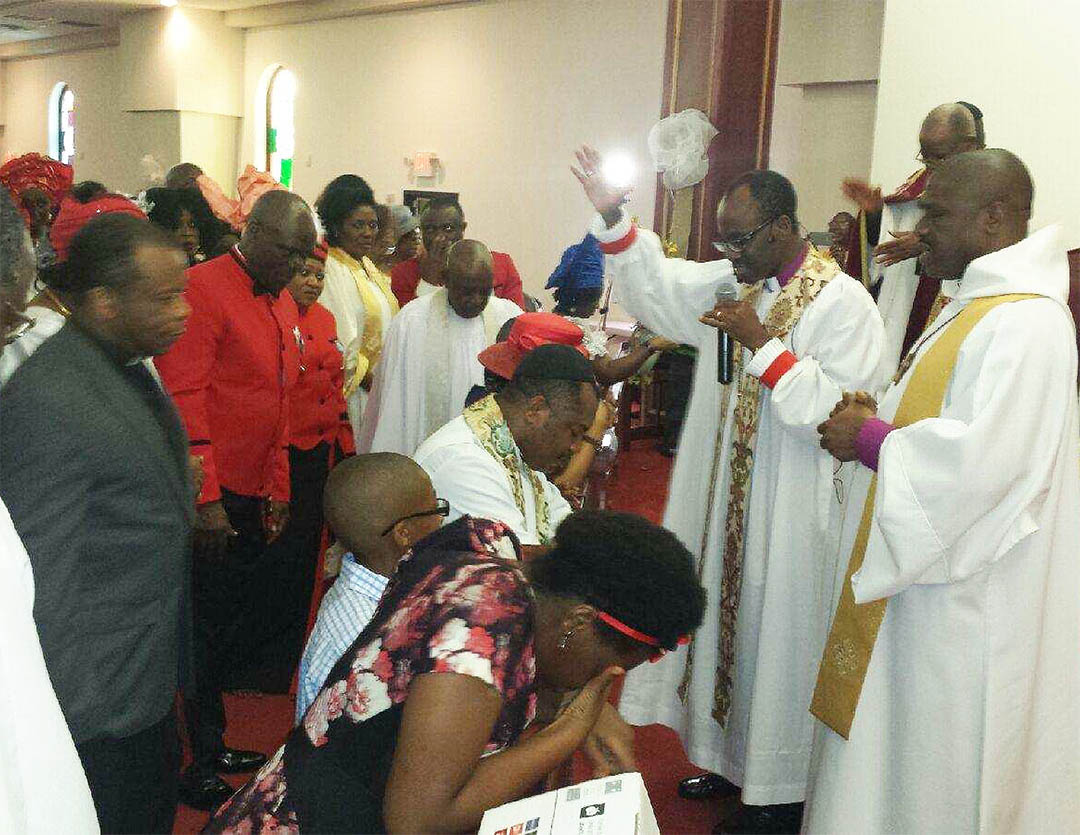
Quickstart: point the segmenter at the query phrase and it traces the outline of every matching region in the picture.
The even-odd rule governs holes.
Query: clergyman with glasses
[[[917,203],[931,174],[943,161],[959,153],[985,148],[985,136],[982,110],[968,102],[952,102],[937,106],[925,117],[919,132],[919,150],[914,159],[922,166],[896,191],[883,198],[881,189],[858,179],[846,179],[843,184],[843,193],[859,207],[859,213],[850,235],[845,270],[876,290],[879,308],[885,325],[887,339],[884,360],[890,374],[896,370],[900,360],[948,300],[941,293],[941,280],[955,277],[925,275],[917,259],[926,249],[914,230],[923,213]]]
[[[319,605],[316,621],[303,653],[299,670],[295,719],[298,724],[325,683],[329,671],[365,628],[401,558],[417,542],[439,528],[449,511],[449,503],[436,497],[431,481],[423,469],[406,456],[394,453],[375,453],[346,458],[331,471],[324,490],[325,517],[344,551],[339,575]]]
[[[717,211],[717,245],[725,259],[703,263],[667,258],[655,233],[635,227],[621,206],[627,192],[604,183],[595,150],[583,148],[575,172],[597,213],[590,228],[607,254],[607,270],[622,306],[654,332],[699,349],[693,392],[672,476],[664,522],[695,555],[708,599],[704,624],[688,645],[628,676],[620,705],[624,718],[635,724],[663,723],[680,733],[690,761],[710,771],[679,784],[682,796],[700,798],[741,794],[742,806],[722,824],[722,832],[797,831],[808,774],[813,727],[808,708],[832,611],[843,492],[834,486],[834,461],[818,446],[814,422],[832,411],[831,398],[842,391],[871,390],[876,386],[884,334],[877,308],[863,285],[804,242],[800,234],[795,189],[784,176],[769,170],[748,171],[728,186]],[[722,330],[739,343],[733,383],[718,384],[717,341]],[[739,286],[739,300],[717,302],[718,290]]]

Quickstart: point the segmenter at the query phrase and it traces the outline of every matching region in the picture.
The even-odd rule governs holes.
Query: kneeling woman
[[[424,539],[400,564],[370,624],[332,670],[319,696],[272,760],[216,814],[205,831],[257,833],[261,831],[357,832],[475,832],[484,811],[525,795],[585,742],[603,711],[611,682],[625,671],[676,646],[701,621],[705,597],[687,551],[671,533],[631,514],[588,512],[570,516],[557,528],[555,548],[525,564],[517,561],[519,546],[502,524],[465,517]],[[517,740],[534,715],[539,690],[565,692],[582,690],[551,723],[523,741]]]

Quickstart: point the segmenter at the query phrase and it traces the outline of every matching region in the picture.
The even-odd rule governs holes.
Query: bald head
[[[956,154],[983,148],[985,144],[981,112],[972,105],[959,102],[953,102],[936,106],[924,119],[919,135],[920,149],[920,157],[928,169],[932,170],[944,160]]]
[[[259,197],[251,210],[248,221],[256,221],[268,226],[283,226],[292,220],[301,216],[306,216],[310,221],[311,213],[306,202],[296,194],[282,189],[275,188]]]
[[[312,214],[306,202],[297,195],[280,188],[265,193],[256,201],[250,213],[239,244],[240,250],[247,260],[248,270],[262,287],[275,294],[279,293],[303,266],[316,241],[316,230]]]
[[[1014,244],[1026,237],[1033,196],[1033,184],[1027,168],[1017,156],[1003,149],[984,149],[954,155],[946,160],[934,171],[920,202],[925,214],[916,231],[931,250],[923,257],[927,274],[943,278],[959,277],[971,260]]]
[[[356,554],[374,559],[389,552],[395,558],[401,555],[394,548],[394,537],[381,535],[383,531],[397,520],[432,509],[436,502],[430,480],[424,470],[410,458],[394,453],[373,453],[350,457],[338,464],[329,475],[324,492],[324,508],[327,522],[344,545]],[[406,520],[403,525],[410,523],[423,527],[423,521]],[[427,520],[427,529],[432,527],[431,520]]]
[[[1030,217],[1033,197],[1033,183],[1027,168],[1015,154],[1003,149],[985,149],[959,154],[946,160],[934,174],[933,179],[937,188],[954,192],[960,200],[975,208],[981,207],[997,202],[1003,205],[1007,214],[1018,224],[1026,225]]]
[[[484,244],[478,241],[465,239],[453,244],[447,252],[447,261],[445,273],[445,283],[449,304],[461,318],[474,318],[482,313],[488,302],[493,288],[493,260],[490,252]]]

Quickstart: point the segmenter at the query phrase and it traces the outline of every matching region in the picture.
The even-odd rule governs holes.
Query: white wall
[[[823,232],[834,213],[852,208],[839,191],[842,180],[848,176],[868,177],[870,173],[884,0],[785,0],[782,4],[769,165],[793,181],[799,198],[801,223],[810,232]]]
[[[1080,98],[1080,5],[1070,0],[1039,0],[1029,3],[1000,0],[889,0],[886,8],[880,82],[872,168],[872,179],[890,189],[901,183],[916,166],[911,157],[918,150],[917,133],[925,113],[940,103],[961,99],[977,104],[984,113],[988,146],[1006,148],[1021,156],[1031,171],[1036,186],[1033,228],[1055,221],[1064,223],[1069,247],[1080,245],[1080,167],[1076,164],[1072,147],[1080,124],[1074,109]]]
[[[241,164],[252,161],[251,118],[255,86],[265,66],[279,62],[294,72],[298,80],[295,190],[312,200],[331,177],[346,171],[368,178],[379,198],[400,200],[403,188],[427,188],[460,192],[469,224],[468,234],[514,256],[528,291],[538,295],[563,248],[581,239],[588,216],[580,188],[568,170],[574,146],[587,141],[602,149],[627,148],[640,160],[643,173],[630,207],[646,226],[652,223],[655,178],[648,172],[647,131],[659,117],[667,3],[663,0],[506,0],[497,2],[320,22],[248,32],[245,51],[245,114]],[[446,168],[436,185],[411,184],[402,158],[417,151],[436,151]]]
[[[47,106],[50,92],[57,82],[67,82],[75,94],[76,156],[74,164],[76,180],[98,180],[117,190],[132,191],[144,185],[138,163],[144,154],[152,154],[161,162],[177,159],[180,151],[177,113],[129,113],[122,111],[118,94],[121,72],[114,47],[83,52],[4,62],[3,109],[6,124],[3,139],[3,155],[48,151],[48,129]]]
[[[876,81],[861,82],[782,86],[776,89],[769,166],[791,179],[798,194],[800,223],[810,232],[824,232],[830,219],[838,211],[854,211],[840,191],[843,178],[854,176],[865,178],[870,174],[877,87]]]

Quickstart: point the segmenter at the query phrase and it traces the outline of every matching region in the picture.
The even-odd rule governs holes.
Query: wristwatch
[[[602,444],[602,442],[586,434],[582,436],[582,441],[588,444],[593,447],[596,451],[600,451]]]

